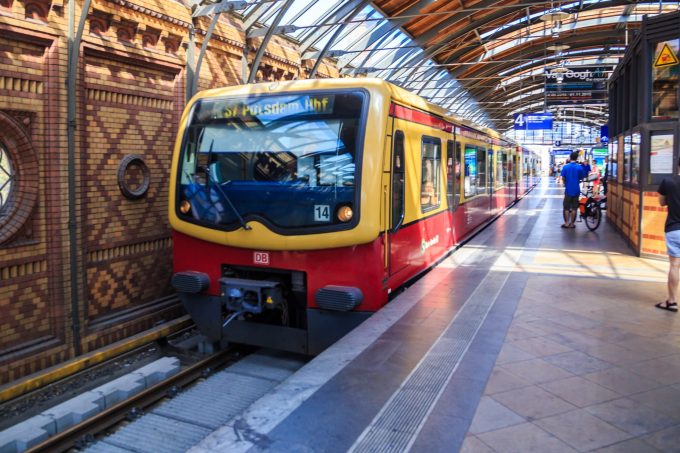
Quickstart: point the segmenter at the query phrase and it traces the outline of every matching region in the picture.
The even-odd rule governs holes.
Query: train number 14
[[[314,220],[317,221],[329,221],[330,219],[330,206],[328,205],[315,205],[314,208]]]

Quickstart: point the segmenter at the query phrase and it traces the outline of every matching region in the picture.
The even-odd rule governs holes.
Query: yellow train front
[[[443,110],[391,84],[375,79],[337,79],[266,83],[205,91],[194,97],[185,110],[174,151],[169,206],[174,245],[174,274],[172,283],[199,329],[212,341],[226,340],[316,355],[385,304],[391,291],[431,266],[451,248],[517,198],[522,169],[518,152],[491,132],[475,130],[446,118]],[[504,183],[493,182],[496,167]]]

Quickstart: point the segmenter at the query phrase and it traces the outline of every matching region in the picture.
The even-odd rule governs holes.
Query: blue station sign
[[[608,143],[609,139],[608,134],[609,136],[608,129],[608,125],[602,125],[600,129],[600,141],[603,143]]]
[[[546,112],[542,113],[519,113],[514,115],[514,130],[540,130],[544,129],[551,130],[552,128],[553,117],[551,112]]]

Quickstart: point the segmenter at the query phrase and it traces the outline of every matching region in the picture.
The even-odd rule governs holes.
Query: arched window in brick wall
[[[7,207],[12,196],[15,176],[14,171],[14,166],[10,156],[3,143],[0,141],[0,213],[2,213]]]
[[[37,202],[39,187],[39,171],[37,157],[29,136],[24,128],[13,118],[0,110],[0,246],[13,238],[31,216]]]

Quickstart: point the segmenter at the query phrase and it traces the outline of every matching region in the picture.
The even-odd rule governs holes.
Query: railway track
[[[105,410],[81,423],[51,437],[27,451],[32,452],[59,452],[76,448],[90,453],[115,452],[183,452],[237,416],[254,402],[304,365],[306,359],[292,354],[273,351],[258,350],[235,361],[235,351],[229,350],[214,354],[186,367],[171,377]]]
[[[50,452],[65,451],[73,447],[82,448],[97,435],[124,421],[134,417],[166,397],[171,396],[180,389],[184,388],[199,379],[208,375],[211,371],[219,368],[234,359],[231,351],[221,351],[183,369],[176,374],[151,387],[72,427],[49,438],[40,444],[28,450],[30,452]]]

